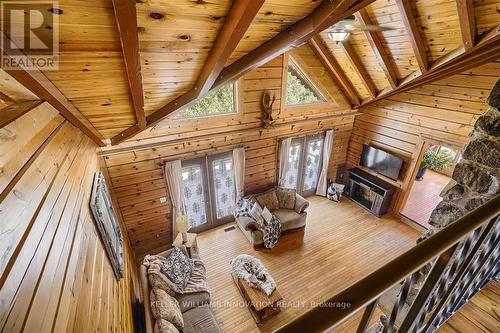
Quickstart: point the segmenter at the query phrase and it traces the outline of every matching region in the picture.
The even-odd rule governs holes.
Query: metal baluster
[[[398,332],[410,332],[415,320],[420,314],[435,287],[437,282],[438,282],[452,257],[458,245],[455,245],[440,255],[435,262],[421,289],[410,308],[401,325],[398,330]]]
[[[463,286],[461,292],[456,295],[452,309],[451,308],[452,313],[456,312],[463,304],[463,301],[468,299],[466,296],[470,295],[470,289],[475,288],[477,279],[480,275],[483,267],[485,267],[492,257],[493,256],[498,257],[494,254],[498,252],[498,246],[500,241],[500,237],[497,236],[489,248],[487,247],[480,257],[476,259],[476,266],[474,270],[470,271],[467,275],[469,283]],[[495,260],[493,257],[493,261]]]
[[[394,306],[389,319],[385,327],[384,328],[383,333],[392,333],[394,326],[399,310],[405,303],[408,296],[408,292],[415,283],[419,274],[420,274],[418,270],[406,278],[403,284],[402,289]]]
[[[420,330],[424,323],[428,313],[430,313],[434,307],[436,302],[439,300],[446,289],[448,285],[448,282],[455,273],[464,255],[464,252],[468,251],[467,246],[470,245],[471,238],[473,238],[471,234],[467,239],[457,244],[454,252],[449,260],[448,264],[444,268],[443,273],[440,278],[436,284],[435,290],[429,296],[428,300],[425,304],[423,309],[414,321],[412,333],[416,333]]]
[[[496,265],[498,264],[499,255],[497,250],[489,259],[485,265],[481,267],[479,273],[473,281],[472,287],[468,289],[463,299],[466,302],[472,298],[480,289],[492,274]]]
[[[368,326],[377,306],[378,302],[378,298],[375,300],[366,307],[364,312],[357,330],[357,333],[365,333],[368,328]]]
[[[488,256],[487,250],[492,248],[491,244],[498,237],[499,231],[498,225],[494,231],[493,229],[491,236],[484,241],[478,243],[479,248],[475,252],[472,257],[470,267],[464,275],[457,288],[457,291],[451,296],[449,305],[447,307],[447,313],[454,313],[454,309],[461,301],[459,298],[460,295],[464,293],[469,289],[473,282],[473,278],[475,273],[483,266],[485,261]]]
[[[496,221],[492,220],[486,227],[477,229],[470,238],[469,238],[464,246],[464,251],[467,255],[462,262],[449,287],[446,291],[429,319],[422,332],[427,333],[432,332],[439,326],[436,324],[436,320],[443,311],[447,312],[447,304],[460,281],[462,281],[465,274],[470,267],[473,260],[476,254],[483,245],[486,238],[490,236]],[[474,240],[475,244],[469,252],[469,247]],[[478,231],[482,232],[478,237],[477,233]]]

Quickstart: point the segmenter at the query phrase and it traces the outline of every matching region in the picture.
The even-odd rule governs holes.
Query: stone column
[[[450,182],[441,193],[443,200],[432,212],[429,222],[433,227],[431,233],[448,225],[467,213],[483,204],[499,192],[500,172],[500,79],[496,83],[487,101],[488,111],[479,117],[470,136],[470,141],[465,147],[461,160],[456,166]]]

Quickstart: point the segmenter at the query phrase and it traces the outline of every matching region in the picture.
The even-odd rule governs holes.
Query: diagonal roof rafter
[[[344,18],[349,16],[373,2],[375,0],[342,0],[338,1],[330,0],[324,0],[313,13],[293,25],[225,68],[221,71],[210,90],[216,89],[230,82],[234,81],[246,73],[256,68],[289,50],[299,46],[308,40],[315,34],[323,30]],[[169,114],[200,97],[196,91],[193,89],[177,98],[147,117],[147,127],[151,127]],[[136,125],[127,129],[110,140],[113,144],[117,144],[127,139],[141,131],[142,130]],[[224,23],[223,30],[227,27]]]

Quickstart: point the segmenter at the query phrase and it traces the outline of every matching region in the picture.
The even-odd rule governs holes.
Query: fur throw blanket
[[[258,258],[248,255],[243,254],[238,256],[231,261],[232,268],[231,272],[233,276],[244,280],[250,287],[262,290],[269,297],[276,288],[276,283]]]

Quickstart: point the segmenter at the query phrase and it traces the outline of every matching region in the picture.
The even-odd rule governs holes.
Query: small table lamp
[[[187,233],[190,228],[190,224],[189,226],[187,215],[183,214],[181,215],[179,215],[176,220],[176,225],[177,231],[181,233],[182,235],[183,244],[185,244],[187,241]]]

